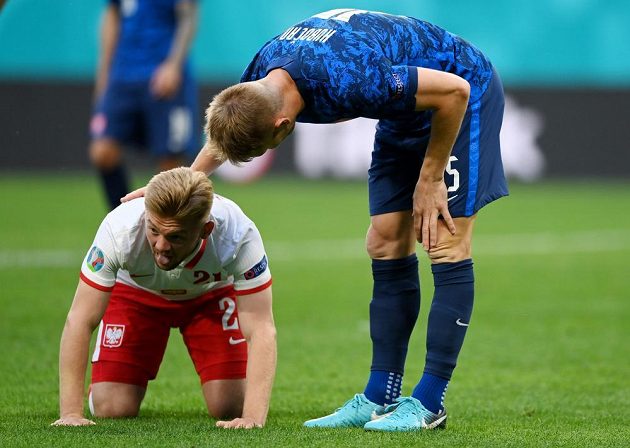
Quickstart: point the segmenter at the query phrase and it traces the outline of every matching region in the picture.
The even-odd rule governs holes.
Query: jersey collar
[[[190,259],[185,265],[184,267],[188,269],[193,269],[197,264],[203,255],[204,254],[207,243],[207,239],[203,239],[196,253],[193,252]]]

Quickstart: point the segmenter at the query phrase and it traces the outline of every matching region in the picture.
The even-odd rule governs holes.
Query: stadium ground
[[[447,397],[450,419],[447,431],[407,434],[373,434],[361,430],[305,430],[300,425],[305,419],[326,414],[363,387],[369,363],[368,303],[370,294],[369,262],[361,246],[368,220],[366,190],[362,183],[319,182],[285,179],[270,179],[244,186],[217,184],[217,191],[237,201],[257,223],[265,239],[274,278],[275,317],[279,333],[279,365],[268,424],[264,430],[233,432],[216,429],[206,414],[195,373],[178,334],[174,332],[160,374],[150,386],[139,419],[99,420],[97,427],[53,428],[48,425],[57,417],[57,359],[60,331],[77,282],[78,267],[105,210],[97,183],[90,175],[1,175],[0,180],[0,424],[0,446],[88,446],[92,447],[175,446],[311,446],[334,447],[367,446],[601,447],[628,446],[630,439],[630,285],[628,265],[630,254],[630,183],[570,182],[512,186],[512,196],[487,207],[478,218],[474,250],[477,282],[476,306],[465,347]],[[425,321],[432,291],[427,261],[421,255],[422,314],[412,340],[403,392],[409,394],[422,367]]]

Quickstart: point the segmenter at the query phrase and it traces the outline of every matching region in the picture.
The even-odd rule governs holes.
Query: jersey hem
[[[101,285],[91,280],[81,272],[80,273],[80,279],[90,286],[98,290],[105,292],[109,292],[113,291],[114,287],[113,286],[109,287]]]
[[[264,284],[254,288],[242,290],[235,290],[235,293],[237,296],[242,295],[246,295],[253,294],[257,292],[261,291],[270,287],[272,283],[272,279],[271,279],[265,283]]]

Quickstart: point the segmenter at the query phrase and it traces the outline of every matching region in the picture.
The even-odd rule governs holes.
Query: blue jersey
[[[117,45],[112,63],[110,78],[113,81],[131,82],[148,81],[157,67],[166,59],[171,49],[176,29],[176,4],[183,0],[108,0],[120,9],[120,30]],[[188,72],[187,61],[184,65],[184,73]]]
[[[425,121],[426,126],[430,121],[430,112],[415,112],[415,95],[418,88],[417,67],[430,68],[453,73],[467,80],[471,86],[470,103],[477,101],[489,86],[493,71],[491,63],[479,50],[461,38],[427,22],[408,17],[354,9],[339,9],[318,14],[291,27],[265,44],[256,55],[243,74],[241,82],[259,80],[273,69],[282,68],[290,74],[306,104],[304,109],[297,118],[299,122],[328,123],[359,117],[381,119]]]

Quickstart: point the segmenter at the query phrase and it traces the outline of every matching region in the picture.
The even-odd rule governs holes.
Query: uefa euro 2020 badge
[[[101,249],[100,250],[97,246],[93,246],[88,255],[86,263],[88,268],[93,272],[99,271],[104,265],[104,255]]]

